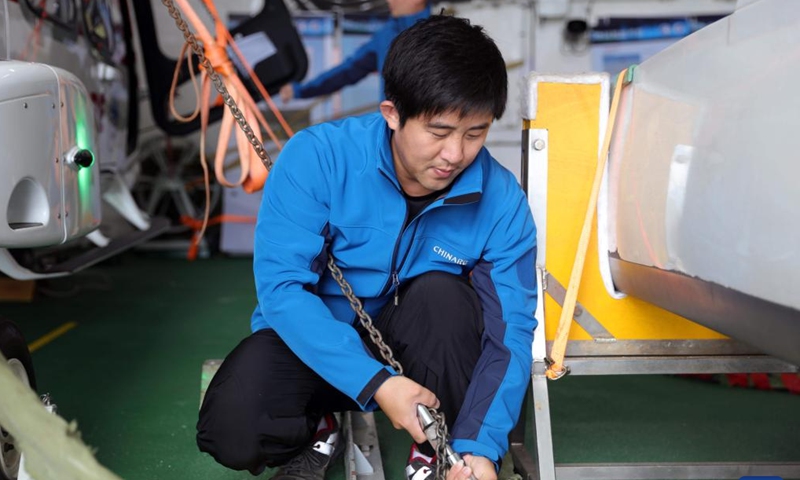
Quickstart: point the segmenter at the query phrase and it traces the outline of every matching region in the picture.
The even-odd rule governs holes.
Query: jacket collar
[[[489,158],[489,154],[485,147],[482,147],[473,163],[458,176],[444,200],[443,204],[463,204],[476,202],[480,200],[482,194],[483,178],[483,166]],[[396,175],[390,141],[392,131],[381,117],[378,122],[377,143],[377,166],[400,192],[402,189]]]

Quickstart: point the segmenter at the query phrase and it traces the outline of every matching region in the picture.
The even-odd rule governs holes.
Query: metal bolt
[[[538,151],[542,151],[545,147],[545,143],[543,139],[536,139],[533,143],[533,148]]]
[[[28,106],[27,102],[24,102],[23,104],[23,108],[27,109],[28,107]]]
[[[579,306],[576,306],[574,310],[574,317],[578,317],[582,315],[584,313],[583,309]]]
[[[55,109],[56,108],[56,104],[54,103],[51,104],[52,109]]]
[[[70,212],[65,212],[65,217],[68,217],[69,213]]]
[[[61,213],[57,214],[57,219],[61,219],[61,214],[59,214]]]

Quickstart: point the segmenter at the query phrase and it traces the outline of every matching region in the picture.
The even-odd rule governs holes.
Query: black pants
[[[354,401],[331,386],[297,358],[273,330],[261,330],[243,340],[226,358],[207,389],[197,425],[197,442],[201,451],[208,452],[221,464],[236,470],[248,470],[255,475],[270,467],[281,465],[299,453],[311,440],[321,417],[328,412],[361,410]],[[476,294],[465,279],[440,272],[432,272],[416,278],[402,289],[399,305],[390,302],[373,321],[405,370],[405,375],[434,392],[441,402],[440,411],[445,413],[448,427],[452,428],[466,393],[473,369],[480,355],[483,324],[480,304]],[[376,358],[381,359],[377,349],[363,331],[361,336]]]

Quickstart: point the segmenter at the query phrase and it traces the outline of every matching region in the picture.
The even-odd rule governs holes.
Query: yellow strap
[[[588,204],[573,266],[563,305],[555,338],[548,361],[548,367],[545,373],[547,377],[552,380],[558,379],[568,373],[568,369],[563,365],[569,333],[574,313],[579,287],[581,280],[597,203],[598,196],[606,164],[610,142],[618,105],[621,88],[626,79],[627,68],[619,74],[610,110],[608,126],[606,130],[603,146],[599,155],[593,184]]]

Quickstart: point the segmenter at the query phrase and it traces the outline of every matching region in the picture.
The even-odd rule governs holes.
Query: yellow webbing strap
[[[602,148],[599,155],[592,187],[573,266],[563,305],[555,338],[551,350],[550,356],[547,360],[548,367],[545,373],[548,379],[555,380],[561,378],[570,371],[563,365],[571,325],[587,252],[600,188],[605,168],[622,85],[627,79],[627,68],[619,74],[610,109],[609,119]]]

